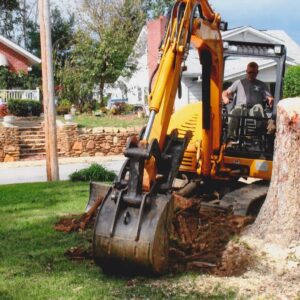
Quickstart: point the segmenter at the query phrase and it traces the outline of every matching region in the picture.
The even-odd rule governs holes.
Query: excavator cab
[[[274,97],[274,105],[270,108],[265,101],[264,110],[265,117],[256,117],[247,115],[247,107],[242,108],[242,116],[238,118],[238,132],[236,140],[232,142],[230,147],[225,149],[225,155],[237,157],[250,158],[262,158],[271,161],[273,157],[275,133],[276,107],[282,96],[283,79],[285,71],[286,49],[284,45],[280,44],[253,43],[241,41],[231,41],[227,40],[223,42],[224,54],[225,72],[226,74],[226,62],[236,57],[249,57],[254,60],[256,59],[263,60],[263,65],[267,65],[271,63],[276,63],[275,85],[272,90]],[[222,111],[223,129],[223,135],[222,137],[223,143],[226,143],[228,136],[227,132],[228,126],[228,118],[237,118],[230,114],[231,104],[224,106]],[[233,102],[237,101],[234,98]]]
[[[238,57],[247,58],[251,58],[251,60],[260,60],[263,66],[276,65],[275,83],[272,87],[271,93],[274,95],[274,102],[272,107],[265,106],[264,109],[265,118],[251,117],[246,113],[239,118],[238,134],[236,140],[232,143],[231,147],[225,147],[223,160],[224,166],[229,168],[238,176],[251,177],[263,179],[269,181],[271,177],[272,164],[274,148],[275,132],[277,105],[282,97],[283,81],[285,72],[286,48],[283,44],[261,43],[253,43],[241,41],[226,41],[223,42],[225,66],[230,59]],[[228,118],[233,117],[230,113],[230,109],[223,109],[223,113],[222,117],[223,123],[223,128],[222,143],[225,144],[227,139]]]

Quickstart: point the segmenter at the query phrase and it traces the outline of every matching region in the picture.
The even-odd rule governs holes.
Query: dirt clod
[[[92,251],[90,246],[88,249],[86,249],[82,246],[77,246],[79,247],[73,247],[68,250],[65,252],[65,256],[73,260],[77,260],[92,259]]]
[[[89,227],[93,226],[93,219],[96,215],[97,209],[103,200],[103,197],[99,197],[95,202],[88,212],[83,214],[79,216],[74,215],[69,218],[63,218],[56,223],[55,226],[55,230],[65,232],[72,232],[81,230],[85,230],[88,226]]]

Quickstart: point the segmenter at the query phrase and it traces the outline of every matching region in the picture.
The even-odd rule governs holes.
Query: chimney
[[[147,38],[148,58],[148,65],[149,79],[157,65],[159,49],[158,48],[163,38],[165,33],[167,20],[166,16],[160,16],[158,19],[149,21],[147,24],[148,40]]]

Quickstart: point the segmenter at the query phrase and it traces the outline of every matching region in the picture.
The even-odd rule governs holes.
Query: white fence
[[[0,90],[0,98],[4,101],[2,102],[7,103],[7,100],[10,99],[17,99],[32,100],[39,101],[40,99],[40,91],[38,87],[36,90]]]

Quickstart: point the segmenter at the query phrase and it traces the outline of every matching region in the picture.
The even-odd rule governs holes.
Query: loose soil
[[[188,271],[192,271],[200,274],[193,281],[180,279],[176,287],[183,289],[191,289],[208,293],[219,286],[226,290],[232,289],[237,292],[238,298],[257,299],[300,299],[300,243],[293,245],[288,249],[281,249],[273,245],[264,245],[259,241],[246,236],[242,237],[242,230],[254,221],[253,217],[234,216],[232,212],[215,207],[208,206],[199,199],[193,199],[183,202],[180,196],[175,200],[175,212],[172,224],[170,246],[170,273],[180,273]],[[81,231],[88,227],[92,228],[96,211],[94,207],[92,214],[85,214],[62,219],[55,225],[55,229],[66,232]],[[87,249],[81,246],[66,250],[65,255],[74,260],[92,259],[91,246]],[[167,279],[161,278],[152,282],[153,286],[170,287]]]

